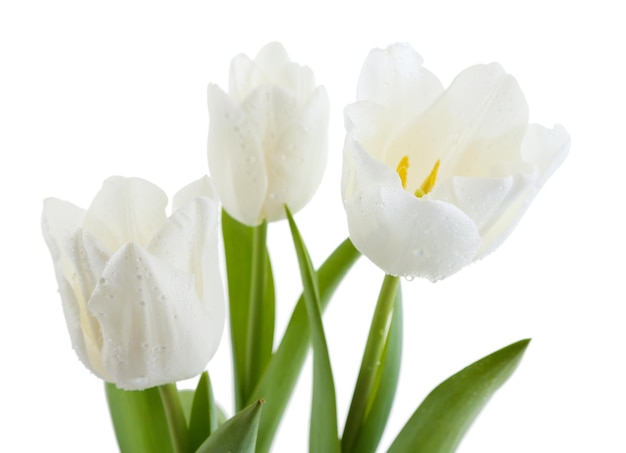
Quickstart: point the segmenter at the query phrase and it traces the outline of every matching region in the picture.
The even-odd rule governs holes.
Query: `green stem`
[[[368,404],[378,373],[378,369],[381,365],[381,357],[386,346],[395,302],[396,293],[399,286],[399,278],[391,275],[386,275],[382,285],[372,321],[352,401],[346,422],[342,439],[342,452],[351,452],[356,444],[361,426],[365,418]]]
[[[246,370],[244,378],[246,393],[246,397],[251,394],[262,374],[262,355],[260,350],[262,346],[261,340],[263,333],[263,309],[266,267],[266,252],[267,222],[263,220],[263,223],[254,229],[252,241],[252,265],[249,304],[249,308],[246,357]]]
[[[188,430],[178,392],[175,384],[166,384],[158,387],[159,392],[162,402],[166,418],[174,452],[177,453],[186,453],[187,449],[188,434]]]

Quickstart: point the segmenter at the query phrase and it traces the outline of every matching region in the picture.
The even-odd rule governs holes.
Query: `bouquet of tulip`
[[[313,354],[313,383],[310,422],[310,452],[376,452],[390,412],[398,380],[402,345],[402,306],[400,277],[442,280],[493,251],[510,233],[535,195],[568,153],[569,136],[560,125],[550,129],[528,123],[527,105],[516,81],[497,64],[472,66],[460,73],[447,89],[422,64],[422,59],[410,46],[401,44],[371,51],[358,80],[357,101],[345,108],[346,133],[341,188],[350,236],[315,270],[292,214],[304,207],[316,191],[325,170],[329,104],[325,88],[315,85],[312,71],[291,61],[280,43],[267,44],[253,61],[242,54],[232,60],[228,93],[213,84],[208,89],[210,120],[208,156],[210,175],[189,184],[174,196],[170,217],[166,216],[167,197],[157,186],[139,178],[109,177],[86,211],[59,199],[44,200],[43,232],[53,260],[67,324],[74,349],[87,369],[106,382],[106,394],[120,450],[127,452],[268,452],[310,346]],[[410,417],[389,448],[388,452],[453,452],[481,408],[514,371],[530,340],[521,340],[470,365],[436,387]],[[385,273],[343,432],[339,432],[334,383],[322,318],[336,288],[362,253]],[[268,224],[287,218],[301,273],[303,291],[280,342],[274,346],[274,280],[266,240]],[[227,314],[218,252],[220,236],[224,246],[234,383],[235,414],[227,415],[220,407],[205,368],[218,347]],[[177,380],[200,376],[195,390],[177,390]]]

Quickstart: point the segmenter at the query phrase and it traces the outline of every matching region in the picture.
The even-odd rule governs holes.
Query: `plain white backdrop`
[[[498,61],[517,78],[528,99],[532,123],[563,124],[572,135],[571,154],[541,192],[511,237],[492,255],[443,282],[403,281],[405,324],[403,365],[396,402],[382,446],[386,448],[425,395],[439,382],[476,359],[521,338],[534,338],[518,371],[482,413],[459,448],[459,453],[586,452],[625,452],[626,358],[624,199],[626,105],[623,15],[612,0],[581,2],[527,0],[523,2],[479,1],[237,1],[5,1],[0,6],[0,96],[1,272],[2,422],[0,451],[110,452],[117,450],[100,381],[83,367],[70,347],[51,261],[40,232],[41,200],[52,195],[86,208],[106,177],[115,174],[143,177],[163,187],[169,194],[207,172],[206,143],[208,124],[206,85],[212,81],[226,88],[230,58],[241,51],[253,57],[266,42],[280,40],[295,61],[309,65],[330,94],[331,118],[328,170],[315,198],[296,218],[317,265],[348,235],[339,192],[343,130],[342,108],[353,100],[360,67],[369,50],[399,41],[410,42],[446,85],[468,65]],[[324,316],[336,380],[340,421],[345,418],[382,272],[362,258],[343,284]],[[277,281],[277,339],[281,336],[301,286],[287,226],[282,222],[270,225],[270,245]],[[311,372],[309,360],[275,444],[275,452],[306,452]],[[231,410],[229,341],[226,336],[209,368],[219,400]]]

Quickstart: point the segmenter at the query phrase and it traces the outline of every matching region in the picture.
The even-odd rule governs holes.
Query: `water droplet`
[[[406,281],[410,282],[414,280],[415,276],[411,275],[406,275],[405,278]]]
[[[106,280],[107,279],[101,278],[99,280],[99,284],[101,285],[105,285],[107,283]]]
[[[137,274],[137,280],[142,280],[143,276],[141,274]]]

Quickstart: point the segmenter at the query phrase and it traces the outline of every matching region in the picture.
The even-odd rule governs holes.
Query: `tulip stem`
[[[165,384],[158,387],[167,421],[173,449],[175,453],[186,453],[187,449],[188,431],[184,413],[182,407],[177,388],[175,384]]]
[[[267,221],[262,221],[264,222],[253,230],[251,262],[252,266],[250,288],[248,325],[246,356],[246,370],[244,378],[246,383],[245,387],[246,391],[246,398],[251,394],[262,374],[262,366],[263,357],[261,352],[263,331],[263,308],[265,288]]]
[[[362,424],[365,418],[371,396],[378,374],[378,369],[382,366],[381,359],[385,349],[391,325],[392,316],[399,284],[399,278],[387,274],[383,282],[373,317],[357,381],[342,438],[342,452],[352,452],[357,441]]]

